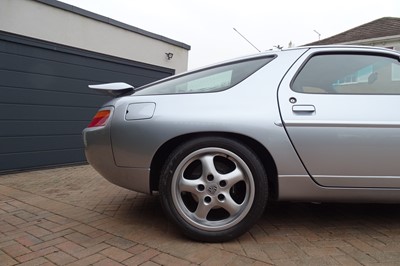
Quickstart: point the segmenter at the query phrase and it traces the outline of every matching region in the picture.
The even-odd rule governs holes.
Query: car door
[[[339,49],[331,50],[321,49],[311,49],[291,68],[281,83],[278,93],[278,97],[283,124],[292,143],[309,174],[319,185],[337,187],[400,188],[400,72],[399,55],[385,50],[369,49]]]

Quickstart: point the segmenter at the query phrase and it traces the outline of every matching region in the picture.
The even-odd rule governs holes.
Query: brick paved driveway
[[[282,203],[270,205],[259,223],[248,233],[233,242],[217,244],[196,243],[183,237],[175,227],[168,222],[162,212],[157,196],[149,196],[119,188],[102,179],[90,166],[76,166],[13,174],[0,176],[0,265],[199,265],[393,265],[400,265],[400,207],[396,205],[322,204]]]

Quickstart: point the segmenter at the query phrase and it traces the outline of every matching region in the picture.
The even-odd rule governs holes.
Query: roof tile
[[[400,35],[400,18],[392,17],[384,17],[379,19],[378,19],[359,26],[338,34],[325,39],[307,44],[308,45],[318,45],[337,44],[368,39]]]

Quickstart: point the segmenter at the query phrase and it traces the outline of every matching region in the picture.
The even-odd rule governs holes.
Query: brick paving
[[[269,206],[261,219],[248,233],[231,242],[213,244],[193,242],[182,236],[177,228],[168,222],[161,209],[158,196],[151,196],[129,191],[111,184],[99,176],[90,166],[85,165],[10,174],[0,176],[0,265],[183,265],[400,265],[400,205],[355,204],[274,203]]]

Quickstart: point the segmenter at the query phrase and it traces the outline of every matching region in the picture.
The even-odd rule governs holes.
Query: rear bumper
[[[150,181],[149,179],[150,169],[142,168],[130,168],[113,166],[103,167],[96,166],[91,163],[92,166],[106,179],[110,182],[118,186],[131,190],[144,193],[149,194],[151,193],[150,188]]]
[[[116,185],[127,189],[150,194],[150,168],[120,167],[116,166],[112,150],[110,136],[110,129],[107,127],[95,128],[86,128],[83,132],[83,138],[85,146],[85,153],[87,160],[95,170],[101,174],[105,178],[112,183]]]

